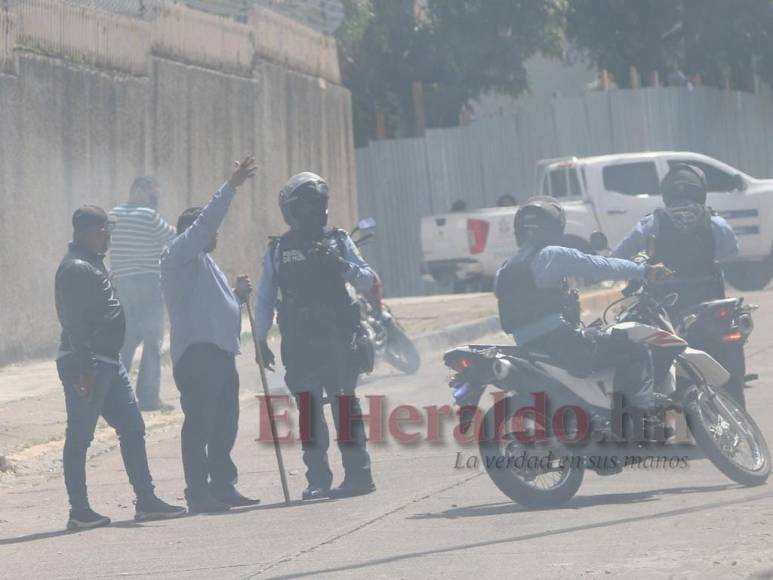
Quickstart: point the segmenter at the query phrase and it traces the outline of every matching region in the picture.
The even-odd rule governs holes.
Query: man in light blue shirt
[[[191,513],[209,513],[225,511],[231,507],[253,505],[259,502],[245,497],[233,487],[237,480],[237,469],[230,456],[236,437],[239,413],[239,379],[235,365],[235,355],[240,352],[241,306],[248,298],[252,288],[248,276],[239,276],[233,289],[210,255],[216,246],[219,228],[236,193],[236,189],[255,173],[255,160],[248,157],[238,164],[230,179],[215,193],[205,208],[188,208],[177,221],[177,235],[163,252],[161,259],[162,286],[171,324],[171,352],[175,382],[181,394],[181,404],[185,417],[181,435],[182,455],[186,484],[185,496]]]

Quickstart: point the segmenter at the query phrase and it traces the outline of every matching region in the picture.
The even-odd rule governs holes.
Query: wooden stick
[[[269,393],[268,382],[265,370],[265,365],[259,343],[254,318],[249,300],[247,300],[246,304],[255,350],[256,360],[258,364],[263,391],[266,401],[269,420],[273,443],[276,456],[285,503],[289,506],[290,502],[288,487],[281,450],[277,434],[270,394]]]

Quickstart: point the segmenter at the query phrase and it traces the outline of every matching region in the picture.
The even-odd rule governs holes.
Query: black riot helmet
[[[310,172],[302,172],[291,177],[280,191],[279,202],[283,217],[291,229],[305,231],[309,233],[315,233],[322,230],[327,224],[328,216],[328,186],[325,180],[318,175]]]
[[[663,179],[660,187],[665,207],[678,207],[693,204],[705,205],[707,197],[707,184],[705,176],[701,169],[693,165],[681,162],[673,164]]]
[[[566,223],[566,218],[564,210],[560,203],[555,198],[544,196],[531,198],[517,210],[514,220],[514,228],[516,241],[519,246],[529,243],[535,243],[540,246],[556,245],[561,243]]]

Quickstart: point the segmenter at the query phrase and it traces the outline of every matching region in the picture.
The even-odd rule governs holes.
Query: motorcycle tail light
[[[723,336],[724,341],[729,343],[733,343],[742,341],[744,337],[743,333],[740,331],[734,331]]]
[[[714,313],[716,318],[721,319],[725,319],[729,317],[732,313],[732,309],[725,307],[721,307],[717,309],[716,309]]]
[[[465,371],[471,367],[472,363],[471,359],[464,357],[462,357],[455,360],[449,364],[451,368],[459,373],[461,373]]]
[[[467,228],[469,247],[470,254],[480,254],[485,250],[489,229],[489,222],[477,219],[467,219]]]

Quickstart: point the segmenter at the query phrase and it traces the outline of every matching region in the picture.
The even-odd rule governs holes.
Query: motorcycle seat
[[[497,347],[497,351],[502,354],[529,361],[530,362],[541,362],[551,364],[558,366],[558,363],[550,356],[542,351],[524,346],[511,346],[510,345]]]
[[[724,299],[719,299],[700,303],[687,308],[680,313],[683,316],[687,316],[693,314],[698,314],[704,310],[710,308],[721,306],[733,307],[738,300],[737,298],[726,298]]]

